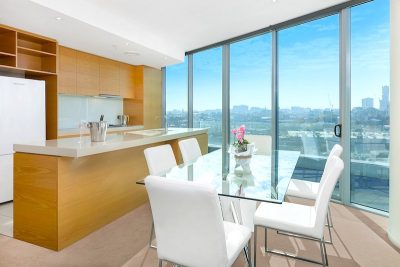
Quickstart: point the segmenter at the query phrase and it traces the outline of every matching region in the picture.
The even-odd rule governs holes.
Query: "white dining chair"
[[[146,148],[144,151],[145,157],[150,175],[163,175],[169,170],[177,165],[175,157],[172,149],[170,145],[166,144],[167,145],[162,145],[154,147]]]
[[[284,202],[280,205],[269,203],[261,203],[257,209],[254,218],[255,227],[254,234],[254,247],[256,252],[257,236],[257,226],[265,227],[265,251],[271,253],[289,257],[327,266],[328,260],[324,239],[324,232],[325,220],[327,215],[329,202],[335,186],[344,167],[343,161],[338,156],[332,156],[328,160],[324,170],[323,177],[314,206],[309,206],[293,203]],[[268,250],[267,237],[268,229],[272,229],[295,234],[299,237],[307,237],[307,239],[318,241],[320,245],[322,262],[311,259],[301,257],[281,251],[273,250]],[[256,266],[256,253],[254,253],[254,266]]]
[[[163,145],[147,148],[144,151],[145,157],[150,175],[163,175],[169,170],[177,165],[175,157],[172,149],[170,145],[166,144],[167,145]],[[152,222],[150,235],[149,242],[149,246],[152,248],[157,248],[152,242],[154,238],[154,223]]]
[[[301,198],[314,200],[317,198],[321,183],[324,181],[322,176],[320,182],[315,182],[297,179],[293,178],[290,182],[286,194],[287,196],[291,196]],[[331,150],[329,155],[327,161],[333,156],[340,157],[343,151],[343,147],[336,143]],[[333,228],[333,222],[329,206],[328,205],[328,210],[327,219],[329,231],[330,240],[326,241],[328,243],[332,243],[332,237],[331,228]],[[327,162],[324,166],[326,167]]]
[[[146,188],[148,192],[152,211],[157,239],[157,251],[160,267],[164,261],[183,266],[200,267],[206,266],[211,267],[218,267],[231,266],[244,248],[248,245],[250,248],[251,231],[247,228],[241,225],[223,221],[220,204],[216,190],[207,185],[192,182],[168,179],[164,179],[156,176],[148,176],[145,180]],[[249,266],[251,266],[251,261],[249,256]]]
[[[181,140],[178,142],[183,161],[185,163],[186,163],[192,162],[202,155],[200,147],[196,138],[188,138],[190,139]]]

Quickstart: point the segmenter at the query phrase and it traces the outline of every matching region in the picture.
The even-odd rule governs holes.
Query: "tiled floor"
[[[11,237],[13,237],[13,204],[12,202],[4,204],[0,204],[0,234]]]

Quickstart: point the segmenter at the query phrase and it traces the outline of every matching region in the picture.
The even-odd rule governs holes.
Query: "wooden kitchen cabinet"
[[[135,97],[134,82],[134,66],[128,65],[130,64],[120,63],[119,68],[119,88],[121,97],[128,99],[134,99]]]
[[[80,95],[98,96],[100,92],[99,87],[99,57],[83,52],[77,51],[77,94]]]
[[[77,95],[77,54],[76,50],[60,46],[59,49],[59,66],[58,89],[58,93],[73,95]]]
[[[115,61],[108,59],[104,58],[100,58],[99,63],[99,80],[100,94],[104,94],[111,95],[120,96],[119,75],[119,63]]]

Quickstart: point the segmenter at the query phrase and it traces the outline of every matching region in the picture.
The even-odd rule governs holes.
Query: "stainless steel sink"
[[[167,133],[165,129],[150,129],[148,130],[143,130],[127,132],[130,134],[133,134],[147,136],[159,136]],[[170,130],[167,131],[170,132]]]

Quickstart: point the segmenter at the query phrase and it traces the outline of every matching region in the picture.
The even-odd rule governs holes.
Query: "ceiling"
[[[349,0],[254,0],[250,1],[242,0],[204,0],[198,1],[180,0],[42,0],[0,0],[0,23],[57,39],[61,45],[136,65],[147,65],[158,68],[168,65],[182,62],[185,52],[240,35],[322,9]]]

